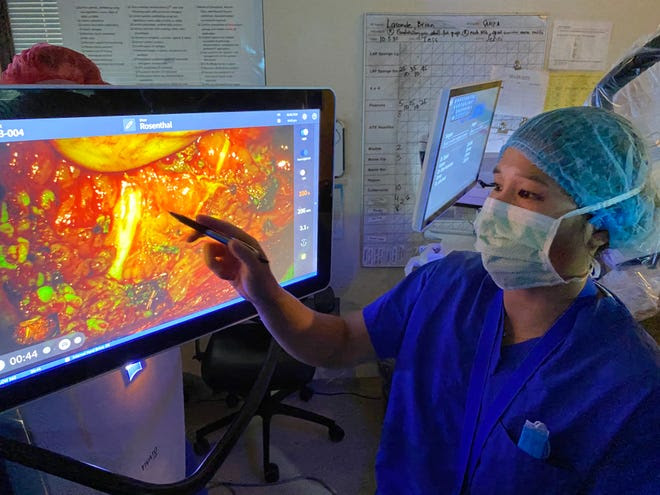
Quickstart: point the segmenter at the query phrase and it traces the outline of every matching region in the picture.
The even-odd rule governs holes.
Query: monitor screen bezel
[[[457,201],[476,185],[479,175],[480,167],[476,172],[473,179],[466,187],[459,191],[448,201],[444,205],[428,215],[426,211],[438,157],[442,143],[448,110],[451,99],[466,94],[497,88],[498,94],[495,99],[494,110],[502,83],[501,79],[444,88],[437,99],[425,152],[422,164],[422,170],[417,191],[415,206],[412,219],[412,229],[421,233],[426,229],[451,206],[459,204]],[[481,152],[482,158],[485,151],[486,142],[484,142],[484,148]],[[467,204],[464,206],[476,207],[475,205]],[[491,117],[491,123],[494,112]]]
[[[0,118],[7,120],[11,117],[2,108],[2,99],[10,99],[10,91],[18,91],[27,104],[21,106],[21,115],[15,115],[15,119],[124,115],[265,110],[283,110],[320,109],[318,192],[317,272],[314,276],[285,285],[285,289],[299,299],[327,288],[330,280],[333,177],[333,159],[335,108],[335,96],[330,88],[242,87],[238,88],[218,87],[140,87],[118,86],[50,86],[16,85],[12,86],[0,86]],[[118,368],[126,364],[158,353],[255,316],[256,312],[252,304],[243,300],[234,304],[173,325],[165,330],[151,333],[105,350],[35,374],[0,387],[0,411],[5,410]],[[83,116],[80,111],[67,103],[72,98],[84,98],[87,103]],[[30,99],[49,103],[30,105]]]

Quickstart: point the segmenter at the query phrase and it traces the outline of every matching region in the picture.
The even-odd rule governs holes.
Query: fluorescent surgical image
[[[292,277],[293,186],[292,153],[293,132],[290,126],[142,134],[7,143],[0,145],[0,354],[69,334],[83,334],[87,348],[210,308],[238,297],[232,287],[209,271],[200,253],[205,240],[186,242],[192,230],[171,217],[170,210],[192,218],[201,213],[224,219],[244,229],[261,243],[280,281]]]

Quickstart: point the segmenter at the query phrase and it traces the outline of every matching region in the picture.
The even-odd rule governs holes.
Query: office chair
[[[235,407],[239,401],[239,397],[244,397],[250,390],[265,358],[268,347],[272,338],[261,322],[250,321],[227,328],[212,335],[204,351],[199,353],[202,379],[214,392],[228,392],[227,403],[230,407]],[[276,482],[279,478],[279,467],[270,461],[270,424],[272,416],[279,414],[307,420],[327,427],[330,440],[334,442],[342,441],[345,432],[334,420],[306,410],[283,403],[284,399],[297,391],[303,400],[310,400],[314,392],[306,385],[313,379],[315,368],[296,360],[280,348],[276,367],[267,391],[255,415],[262,417],[263,455],[264,478],[268,482]],[[206,436],[230,424],[238,413],[236,412],[213,422],[196,431],[194,449],[200,456],[210,448]],[[320,293],[315,296],[319,311],[329,308],[322,303],[328,300],[328,293]],[[334,305],[335,298],[330,289],[331,297]]]

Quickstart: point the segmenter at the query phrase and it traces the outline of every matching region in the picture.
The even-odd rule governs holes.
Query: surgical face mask
[[[640,192],[641,186],[609,200],[571,211],[558,218],[554,218],[488,197],[484,203],[483,207],[475,221],[476,238],[475,249],[481,253],[483,265],[498,286],[505,290],[510,290],[544,286],[553,286],[585,279],[589,274],[564,280],[556,271],[549,258],[549,251],[562,220],[594,211],[622,201]],[[599,271],[599,266],[596,260],[590,259],[591,271]]]

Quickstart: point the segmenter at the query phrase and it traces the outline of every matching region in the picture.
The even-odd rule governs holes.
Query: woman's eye
[[[497,183],[492,183],[487,185],[490,187],[492,187],[492,190],[495,191],[500,191],[502,190],[500,185]]]
[[[541,200],[543,199],[542,196],[533,192],[525,190],[520,190],[518,193],[519,196],[524,199]]]

